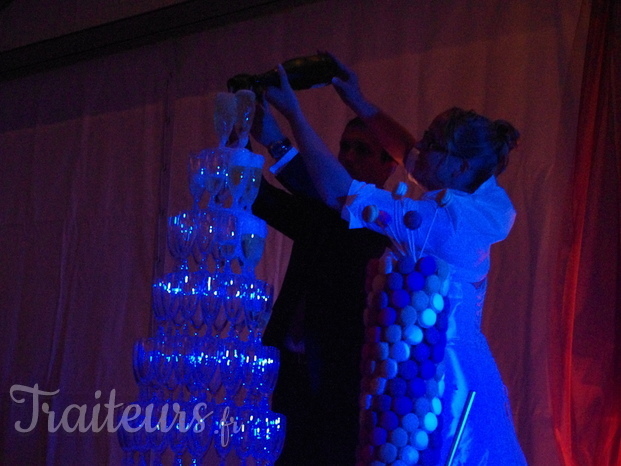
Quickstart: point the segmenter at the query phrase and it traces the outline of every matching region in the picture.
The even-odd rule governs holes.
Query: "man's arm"
[[[253,137],[262,145],[267,148],[269,153],[278,165],[278,161],[284,162],[274,174],[280,183],[290,192],[297,195],[301,195],[315,199],[320,200],[320,197],[308,173],[302,157],[295,153],[296,151],[292,146],[289,140],[285,136],[271,112],[268,103],[264,101],[258,101],[252,131]],[[295,155],[285,162],[282,158],[292,154],[290,152]]]
[[[272,185],[262,178],[258,195],[252,207],[253,214],[264,220],[273,228],[295,241],[304,236],[309,229],[312,216],[309,211],[312,207],[311,201],[309,201],[300,196],[295,196],[283,190]],[[318,199],[315,202],[323,207]]]
[[[337,210],[341,209],[352,181],[351,177],[345,169],[332,154],[325,144],[310,125],[302,112],[298,101],[288,81],[286,73],[280,65],[278,68],[281,84],[280,88],[272,87],[268,88],[266,95],[268,101],[276,107],[288,120],[300,150],[300,154],[303,158],[305,166],[322,200],[330,207]]]

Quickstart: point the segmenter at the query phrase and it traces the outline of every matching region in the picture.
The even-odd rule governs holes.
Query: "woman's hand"
[[[289,83],[287,75],[281,64],[277,68],[280,79],[280,87],[271,86],[266,89],[265,96],[268,102],[288,119],[290,122],[297,117],[302,115],[301,109],[297,98]]]
[[[365,120],[374,116],[379,110],[375,105],[368,101],[362,92],[360,87],[358,77],[354,71],[345,65],[333,55],[327,52],[321,52],[330,56],[337,64],[339,68],[339,76],[332,79],[332,83],[341,100],[349,107],[360,117]]]
[[[355,72],[345,65],[333,55],[327,52],[322,52],[331,57],[337,64],[340,71],[339,76],[333,78],[332,83],[338,94],[345,104],[354,109],[366,101],[360,88],[358,77]]]

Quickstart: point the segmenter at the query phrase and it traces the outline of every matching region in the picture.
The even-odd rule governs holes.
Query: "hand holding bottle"
[[[367,127],[374,135],[383,147],[395,161],[402,164],[410,150],[414,147],[415,140],[408,130],[374,104],[366,99],[361,90],[357,75],[330,53],[326,53],[339,68],[339,73],[332,81],[333,86],[344,103],[348,106],[366,123]],[[344,76],[344,79],[337,76]]]
[[[358,77],[353,70],[349,68],[332,55],[326,52],[338,66],[340,72],[338,76],[336,76],[332,79],[332,83],[339,96],[340,96],[344,103],[351,107],[353,102],[354,103],[358,101],[365,100],[359,85]]]
[[[278,65],[277,69],[280,80],[280,87],[272,86],[268,87],[265,93],[266,99],[281,113],[291,122],[297,116],[301,116],[302,113],[299,102],[290,84],[285,71],[282,65]]]
[[[367,118],[373,115],[378,111],[377,107],[367,100],[363,94],[359,84],[359,79],[355,72],[341,62],[331,54],[324,52],[327,55],[336,63],[339,69],[339,73],[332,79],[332,83],[339,96],[345,104],[353,110],[356,114],[362,118]]]

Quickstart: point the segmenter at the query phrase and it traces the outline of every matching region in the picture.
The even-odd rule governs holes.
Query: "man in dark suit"
[[[366,229],[351,230],[337,212],[327,207],[320,201],[308,177],[301,157],[295,157],[295,150],[281,132],[272,116],[259,110],[253,135],[276,158],[294,156],[278,170],[277,178],[288,192],[263,181],[252,211],[294,241],[286,275],[263,339],[264,344],[278,347],[281,355],[280,371],[273,397],[272,409],[287,416],[287,431],[285,445],[278,463],[283,465],[346,465],[355,463],[355,453],[358,437],[358,426],[361,347],[364,339],[363,311],[365,307],[365,269],[370,260],[381,256],[388,244],[388,238]],[[338,158],[354,179],[383,186],[398,164],[382,146],[374,133],[361,118],[356,118],[347,124],[341,138]],[[410,144],[409,133],[384,116],[384,131],[394,123],[393,139],[407,139],[403,144]]]

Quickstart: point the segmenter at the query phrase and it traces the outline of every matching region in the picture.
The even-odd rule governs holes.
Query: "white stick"
[[[469,391],[464,407],[461,414],[456,433],[453,440],[449,454],[448,458],[445,464],[447,466],[451,466],[454,459],[465,428],[466,423],[471,410],[472,406],[476,393],[475,391]]]

